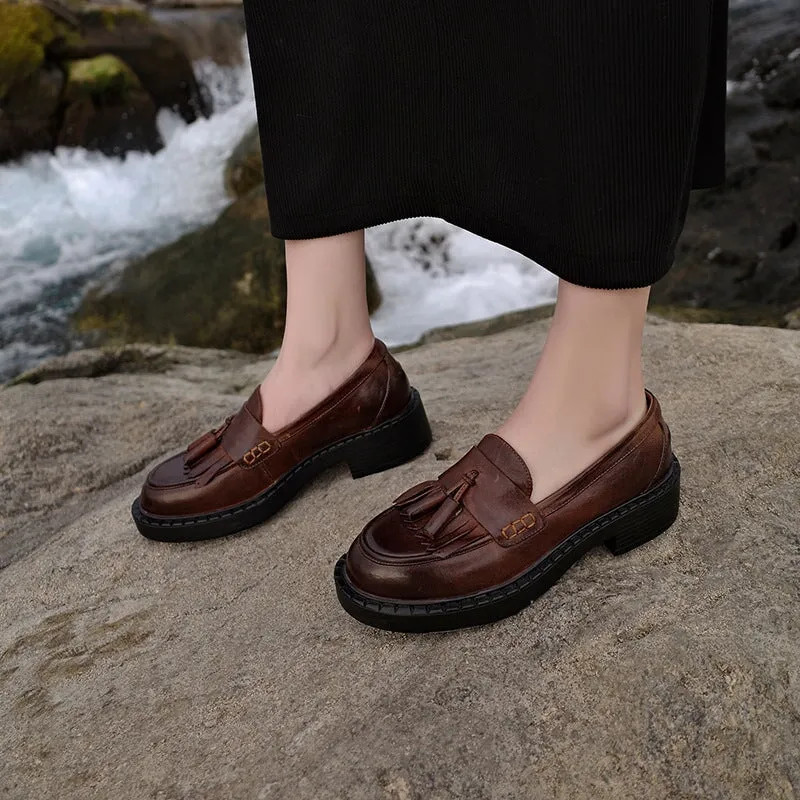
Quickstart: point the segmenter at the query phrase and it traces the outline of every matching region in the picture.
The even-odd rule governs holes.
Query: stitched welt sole
[[[322,449],[298,464],[262,493],[240,505],[217,512],[192,516],[163,517],[148,514],[141,507],[139,497],[132,504],[131,513],[140,533],[150,539],[172,542],[200,541],[233,534],[264,522],[280,510],[303,488],[325,469],[344,463],[349,465],[353,477],[358,478],[392,468],[413,459],[424,451],[432,441],[430,426],[418,392],[412,388],[412,396],[407,407],[397,416],[367,431],[345,438]]]
[[[680,464],[673,454],[671,465],[664,478],[653,488],[582,527],[517,579],[512,582],[472,596],[427,603],[375,598],[361,593],[350,583],[346,569],[346,556],[342,556],[336,564],[334,575],[339,601],[345,610],[359,621],[378,628],[407,632],[441,631],[489,623],[517,613],[550,588],[583,554],[596,545],[604,544],[616,555],[620,555],[654,538],[668,529],[677,518],[680,489]]]

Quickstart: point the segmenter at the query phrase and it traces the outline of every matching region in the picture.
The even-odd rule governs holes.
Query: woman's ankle
[[[366,326],[362,328],[348,330],[334,329],[327,331],[302,331],[295,335],[286,334],[276,363],[293,372],[312,372],[321,370],[338,369],[343,365],[363,362],[369,354],[374,346],[375,339],[370,327]]]
[[[621,438],[641,420],[646,410],[646,400],[644,389],[638,387],[605,399],[598,395],[589,402],[582,414],[579,409],[571,425],[584,436],[587,442],[606,442]]]
[[[275,432],[294,422],[331,394],[347,380],[368,357],[374,346],[375,338],[369,330],[357,336],[331,337],[327,339],[308,337],[285,341],[277,360],[260,386],[262,402],[262,424],[269,430]]]

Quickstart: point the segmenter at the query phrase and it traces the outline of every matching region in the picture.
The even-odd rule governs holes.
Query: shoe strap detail
[[[235,416],[230,414],[220,426],[206,433],[188,445],[185,452],[184,463],[184,467],[186,472],[208,453],[212,451],[219,443],[224,432],[230,424]]]
[[[245,467],[250,468],[254,466],[272,451],[272,446],[267,440],[262,440],[243,455],[241,459]]]
[[[250,468],[255,466],[279,447],[277,440],[262,426],[261,421],[254,416],[246,403],[236,415],[222,437],[220,443],[233,462],[237,462],[242,468]]]
[[[278,444],[262,426],[261,421],[254,416],[251,409],[254,394],[235,414],[228,416],[220,426],[200,437],[189,445],[184,456],[184,473],[195,478],[199,486],[206,485],[223,470],[235,463],[245,469],[252,469],[277,449]]]
[[[535,529],[537,522],[536,517],[530,513],[525,513],[518,519],[511,522],[501,529],[501,537],[507,540],[511,540],[529,530]]]
[[[454,518],[463,508],[461,502],[469,489],[474,486],[479,474],[477,470],[469,470],[460,481],[444,493],[444,498],[427,522],[422,530],[426,539],[433,544],[440,533]]]
[[[397,498],[394,503],[408,526],[430,553],[447,543],[465,520],[471,520],[504,547],[510,547],[534,535],[544,527],[544,518],[525,492],[478,448],[472,448],[464,457],[439,476],[437,480],[423,482],[412,487]],[[463,511],[468,515],[457,520]]]

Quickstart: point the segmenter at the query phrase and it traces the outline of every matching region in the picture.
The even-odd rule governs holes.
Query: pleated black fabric
[[[691,188],[714,185],[723,181],[727,0],[504,0],[498,3],[452,0],[244,0],[273,236],[285,239],[317,238],[413,216],[437,216],[526,255],[568,281],[593,288],[631,288],[654,283],[671,267]]]

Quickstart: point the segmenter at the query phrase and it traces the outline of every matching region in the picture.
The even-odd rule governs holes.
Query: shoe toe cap
[[[182,453],[171,457],[162,462],[152,469],[145,480],[140,493],[139,502],[143,511],[151,514],[167,516],[185,514],[190,513],[194,482],[186,476],[184,468],[184,457]]]
[[[185,462],[183,453],[179,453],[163,461],[151,470],[146,479],[145,484],[154,488],[163,488],[180,485],[187,482],[187,478],[185,472]]]
[[[427,571],[426,564],[430,559],[425,547],[418,539],[415,531],[406,526],[399,512],[392,508],[373,519],[353,542],[346,556],[346,571],[350,583],[359,591],[377,598],[397,601],[423,599],[432,588],[425,579]]]

